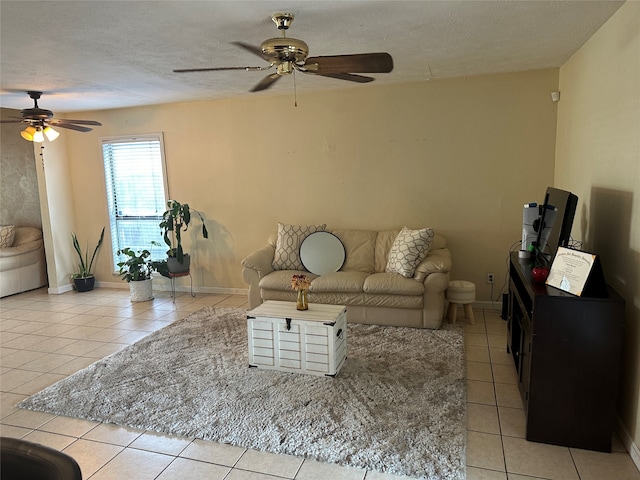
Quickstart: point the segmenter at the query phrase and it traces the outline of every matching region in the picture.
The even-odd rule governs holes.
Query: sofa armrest
[[[42,248],[44,243],[42,239],[39,239],[20,244],[12,247],[6,247],[0,248],[0,257],[9,257],[21,255],[33,251],[38,250]]]
[[[262,277],[273,271],[272,263],[275,255],[275,248],[270,245],[266,245],[266,246],[254,252],[242,260],[241,263],[243,267],[252,269],[256,271],[260,277]]]
[[[450,250],[447,247],[430,251],[426,258],[416,267],[414,279],[421,282],[425,280],[427,276],[433,273],[448,273],[451,271],[452,263]]]
[[[244,279],[249,286],[248,291],[249,309],[254,309],[262,303],[259,285],[260,279],[273,271],[272,263],[275,253],[275,247],[271,245],[267,245],[249,255],[241,261],[243,267],[242,274]]]

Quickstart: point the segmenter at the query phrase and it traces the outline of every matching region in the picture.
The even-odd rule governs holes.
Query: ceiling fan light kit
[[[27,91],[27,93],[34,102],[34,107],[21,110],[21,118],[16,117],[12,120],[2,120],[0,123],[26,123],[28,126],[21,132],[21,136],[26,140],[38,143],[44,142],[45,137],[51,142],[58,138],[60,134],[51,125],[63,128],[84,132],[88,132],[93,129],[84,125],[101,126],[100,122],[88,120],[55,119],[52,111],[40,108],[37,102],[40,98],[43,92],[35,91]]]
[[[176,73],[235,70],[257,71],[266,70],[276,66],[276,72],[265,77],[249,91],[256,92],[269,88],[282,76],[291,74],[296,70],[300,72],[359,83],[367,83],[373,81],[373,77],[358,75],[360,73],[390,73],[393,69],[393,59],[387,52],[308,57],[309,47],[303,40],[287,37],[286,32],[294,19],[294,15],[290,13],[275,13],[271,18],[282,33],[282,37],[272,38],[266,40],[257,47],[241,42],[231,42],[235,45],[261,58],[270,64],[266,67],[214,67],[208,68],[174,69]]]

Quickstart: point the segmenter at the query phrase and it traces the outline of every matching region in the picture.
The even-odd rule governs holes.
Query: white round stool
[[[457,305],[464,305],[465,318],[468,318],[471,324],[475,324],[475,321],[472,308],[472,304],[475,300],[475,284],[469,281],[456,280],[450,281],[446,293],[446,297],[449,302],[447,316],[451,324],[456,322],[456,317]]]

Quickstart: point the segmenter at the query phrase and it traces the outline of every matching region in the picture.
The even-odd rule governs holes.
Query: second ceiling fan
[[[373,77],[358,75],[360,73],[390,73],[393,68],[393,61],[391,55],[385,52],[326,56],[308,57],[309,50],[307,44],[302,40],[286,37],[286,32],[295,16],[290,13],[277,13],[272,16],[272,20],[282,32],[282,37],[270,38],[257,47],[241,42],[232,42],[236,45],[256,55],[269,62],[269,66],[243,67],[220,67],[173,69],[175,73],[235,70],[256,71],[268,70],[275,67],[277,71],[267,76],[251,89],[251,92],[261,91],[270,87],[283,76],[291,74],[296,70],[303,73],[316,75],[360,83],[365,83],[373,81]]]

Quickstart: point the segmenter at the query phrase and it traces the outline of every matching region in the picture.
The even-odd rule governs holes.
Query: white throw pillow
[[[15,233],[16,225],[8,225],[6,226],[0,226],[0,248],[8,247],[12,247],[14,242],[15,237]]]
[[[325,230],[326,224],[314,226],[309,226],[293,225],[278,223],[278,233],[276,243],[275,255],[272,264],[273,270],[305,270],[300,258],[300,246],[302,242],[309,234]]]
[[[434,232],[432,228],[427,228],[416,230],[412,230],[404,227],[397,236],[391,248],[386,267],[386,272],[398,273],[407,278],[413,277],[416,268],[426,256],[434,237]]]

